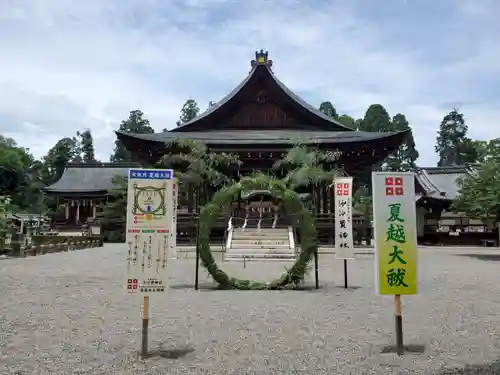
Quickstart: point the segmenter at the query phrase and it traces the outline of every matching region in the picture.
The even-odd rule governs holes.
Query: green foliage
[[[83,155],[82,160],[83,162],[88,163],[96,162],[95,155],[95,151],[93,142],[93,138],[90,130],[88,129],[81,133],[77,131],[77,135],[80,139],[80,148]]]
[[[123,132],[143,134],[149,134],[154,133],[154,129],[151,126],[149,120],[146,119],[143,112],[139,110],[134,110],[130,112],[128,119],[121,122],[119,129],[119,131]],[[132,155],[127,151],[125,147],[121,141],[117,139],[115,142],[115,145],[113,153],[110,158],[110,162],[132,161]]]
[[[317,250],[315,224],[310,212],[304,207],[296,192],[287,188],[286,183],[261,173],[251,177],[246,177],[231,186],[223,188],[217,192],[210,203],[204,206],[200,214],[199,227],[198,249],[202,263],[209,273],[221,288],[228,289],[251,290],[259,290],[268,289],[272,290],[281,289],[292,283],[297,284],[303,279],[308,269],[308,265],[312,257]],[[210,231],[222,210],[228,207],[234,198],[242,192],[250,190],[269,190],[275,198],[282,200],[287,211],[295,214],[300,227],[301,239],[301,252],[298,259],[292,267],[285,272],[277,279],[269,282],[242,280],[229,276],[219,269],[211,252],[209,243]]]
[[[372,104],[367,110],[363,119],[360,124],[359,130],[363,131],[374,132],[381,132],[392,131],[393,129],[390,116],[386,110],[382,105],[378,104]]]
[[[500,179],[500,161],[495,159],[485,163],[474,173],[458,180],[460,194],[453,204],[454,211],[464,213],[471,218],[480,219],[495,218],[498,222],[500,219],[500,184],[497,183]]]
[[[63,173],[67,163],[76,159],[80,152],[79,141],[74,137],[72,138],[66,137],[61,139],[51,148],[43,159],[44,169],[44,174],[43,179],[45,183],[49,185],[54,183],[59,180]]]
[[[500,139],[494,139],[481,145],[484,147],[482,164],[474,171],[458,180],[459,190],[459,195],[453,204],[453,209],[458,212],[465,213],[469,218],[482,219],[493,218],[500,222],[500,184],[497,183],[500,181]]]
[[[177,126],[179,126],[183,125],[198,116],[200,112],[200,109],[196,101],[192,99],[188,99],[183,106],[181,110],[181,113],[179,121],[177,121]]]
[[[293,148],[289,149],[285,157],[274,164],[273,169],[277,171],[285,172],[286,174],[283,181],[288,188],[294,191],[313,186],[318,186],[333,182],[335,178],[343,173],[336,165],[341,155],[341,152],[324,151],[298,143]]]
[[[438,166],[464,165],[470,163],[476,163],[480,157],[481,150],[476,150],[476,143],[467,137],[468,128],[465,122],[463,115],[455,109],[443,117],[438,134],[435,149],[439,156]]]
[[[11,202],[10,197],[4,196],[0,196],[0,245],[1,247],[8,231],[12,226],[11,213],[12,213]]]
[[[360,119],[356,120],[352,117],[348,115],[344,114],[338,117],[337,121],[346,126],[352,129],[357,129],[361,121]]]
[[[334,119],[337,119],[338,117],[337,111],[336,110],[332,103],[329,101],[324,101],[326,102],[322,102],[319,107],[319,110],[328,116]]]
[[[241,163],[237,155],[225,153],[216,153],[210,152],[204,144],[196,141],[179,139],[171,142],[170,147],[179,151],[173,153],[169,153],[160,160],[155,167],[160,168],[170,168],[175,170],[176,176],[182,182],[186,182],[198,184],[206,183],[212,186],[218,186],[232,182]]]
[[[7,195],[11,197],[11,208],[16,212],[21,211],[36,212],[38,213],[44,209],[44,203],[43,196],[40,189],[43,185],[42,178],[42,163],[34,159],[28,150],[17,146],[16,142],[12,139],[0,136],[0,195]]]
[[[415,143],[413,135],[411,135],[399,146],[397,150],[393,153],[385,160],[383,169],[386,171],[397,171],[402,172],[415,170],[416,166],[416,161],[419,155],[418,151],[416,149]],[[410,129],[410,126],[404,114],[398,113],[392,119],[392,131],[404,131]]]
[[[126,220],[127,214],[127,187],[128,179],[121,176],[115,176],[112,180],[115,187],[107,193],[106,200],[107,202],[101,207],[102,211],[97,216],[103,229],[103,236],[110,241],[115,242],[121,242],[125,241]]]

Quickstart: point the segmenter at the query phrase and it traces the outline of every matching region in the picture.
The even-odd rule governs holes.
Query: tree
[[[220,186],[229,182],[234,181],[235,174],[233,172],[238,170],[241,163],[237,155],[225,153],[216,153],[208,151],[206,145],[200,142],[188,140],[177,140],[169,145],[171,148],[177,148],[178,152],[166,155],[157,163],[156,167],[161,168],[170,168],[175,169],[176,175],[181,182],[188,182],[198,184],[207,183],[213,186]]]
[[[134,110],[130,112],[128,119],[121,122],[119,129],[120,132],[136,133],[141,134],[149,134],[154,133],[154,129],[152,128],[148,119],[144,118],[144,113],[139,110]],[[110,158],[110,162],[133,161],[132,155],[127,150],[122,142],[119,139],[115,140],[115,145],[113,153]]]
[[[416,161],[419,155],[415,145],[413,135],[411,135],[384,161],[384,170],[389,171],[398,171],[402,172],[407,171],[413,171],[416,167]],[[410,126],[404,114],[398,113],[392,119],[392,127],[393,131],[404,131],[410,129]]]
[[[196,101],[192,99],[188,99],[183,106],[181,110],[181,113],[179,121],[177,121],[177,126],[181,126],[190,121],[199,115],[200,111],[200,109]]]
[[[83,162],[88,163],[96,162],[95,155],[95,151],[93,142],[93,138],[90,130],[88,129],[81,133],[77,131],[77,135],[80,139],[80,148],[83,155]]]
[[[363,131],[372,132],[381,132],[392,131],[393,129],[390,116],[386,110],[382,105],[378,104],[372,104],[366,112],[364,117],[360,123],[359,130]]]
[[[43,159],[44,167],[44,172],[43,179],[46,184],[52,184],[61,178],[67,164],[71,161],[80,161],[80,145],[76,138],[65,137],[59,140],[49,151]]]
[[[0,196],[0,253],[4,251],[5,241],[9,230],[12,226],[11,213],[12,211],[10,202],[11,202],[10,197],[6,196]]]
[[[40,188],[44,186],[41,180],[42,170],[42,163],[34,158],[27,149],[17,146],[17,143],[13,139],[0,136],[0,196],[10,196],[10,208],[15,212],[22,211],[36,212],[38,213],[44,209],[43,201],[44,201]]]
[[[500,177],[500,158],[497,156],[489,159],[476,171],[462,178],[458,178],[459,192],[458,197],[453,204],[453,209],[458,212],[464,213],[467,217],[484,220],[490,218],[494,218],[496,222],[500,222],[500,184],[498,184]]]
[[[339,116],[337,120],[337,121],[346,126],[352,129],[357,129],[359,125],[358,123],[362,120],[356,120],[352,117],[346,114],[342,114],[344,115]]]
[[[322,102],[319,107],[319,110],[328,116],[334,119],[337,119],[338,117],[337,111],[336,110],[332,103],[329,101],[324,101],[326,102]]]
[[[342,173],[340,169],[336,168],[336,164],[341,154],[340,152],[324,151],[298,143],[289,149],[283,159],[277,161],[272,168],[276,171],[284,171],[286,174],[282,181],[288,188],[295,191],[314,186],[320,186],[328,183],[332,183],[334,179]]]
[[[112,180],[114,188],[107,193],[106,199],[106,203],[100,213],[98,213],[97,217],[100,221],[103,229],[103,235],[106,240],[113,242],[125,242],[125,233],[127,209],[127,187],[128,179],[121,176],[115,176]]]
[[[476,143],[466,136],[468,129],[464,119],[463,114],[459,113],[457,109],[454,109],[443,118],[438,133],[435,149],[439,156],[438,166],[463,165],[469,163],[475,163],[480,156],[476,149]]]

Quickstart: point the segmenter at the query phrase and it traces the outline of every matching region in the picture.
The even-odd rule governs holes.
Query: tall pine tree
[[[364,117],[359,126],[359,130],[363,131],[372,132],[380,132],[391,131],[393,130],[392,126],[391,119],[387,111],[382,105],[378,104],[372,104],[366,112]]]
[[[95,151],[93,142],[93,138],[90,130],[88,129],[81,133],[77,131],[77,134],[80,139],[80,149],[82,154],[83,154],[82,158],[84,163],[89,163],[96,162],[95,155]]]
[[[119,129],[119,131],[123,132],[145,134],[150,133],[154,133],[154,129],[152,128],[148,119],[144,118],[144,113],[138,109],[131,111],[127,120],[121,122]],[[115,142],[115,146],[114,151],[109,160],[113,162],[128,161],[132,161],[132,156],[126,149],[122,142],[118,138]]]
[[[476,149],[475,144],[467,135],[468,128],[466,124],[462,113],[459,113],[457,109],[454,109],[443,118],[438,132],[435,150],[439,156],[438,166],[442,166],[463,165],[469,163],[476,163],[479,157],[479,153]]]

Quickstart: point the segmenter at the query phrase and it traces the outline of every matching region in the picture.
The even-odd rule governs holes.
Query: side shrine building
[[[372,166],[382,161],[398,147],[409,135],[410,131],[394,132],[363,132],[352,129],[336,121],[307,103],[289,89],[277,78],[272,69],[273,63],[268,57],[268,53],[261,50],[251,62],[251,69],[247,77],[225,97],[205,112],[187,123],[166,132],[150,134],[133,134],[116,132],[119,139],[141,165],[152,165],[169,151],[168,146],[174,139],[185,139],[201,141],[212,151],[238,154],[241,161],[240,174],[250,173],[256,170],[268,170],[298,140],[324,150],[341,151],[342,155],[339,162],[347,174],[355,178],[371,170]],[[104,163],[100,165],[69,165],[59,181],[43,190],[48,194],[56,194],[64,201],[67,208],[64,218],[68,223],[82,224],[89,218],[95,218],[97,205],[102,201],[107,191],[112,188],[111,178],[116,175],[126,176],[128,168],[138,166]],[[430,230],[438,234],[440,216],[456,193],[456,184],[447,180],[441,175],[453,175],[446,172],[426,168],[419,171],[416,176],[416,193],[419,216],[419,237],[423,239]],[[178,213],[178,240],[194,237],[199,210],[211,197],[209,192],[189,184],[181,184]],[[313,211],[316,217],[319,241],[332,244],[334,228],[334,202],[333,191],[327,186],[310,192]],[[221,218],[220,227],[222,231],[227,227],[228,218]],[[355,212],[354,225],[360,214]]]

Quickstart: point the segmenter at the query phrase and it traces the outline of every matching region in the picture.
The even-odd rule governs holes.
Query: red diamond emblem
[[[385,180],[385,184],[386,186],[390,186],[394,185],[394,181],[393,177],[386,177]]]
[[[395,185],[400,186],[404,185],[403,184],[403,178],[401,177],[396,177],[395,180]]]
[[[390,196],[394,195],[394,188],[390,187],[386,187],[386,196]]]
[[[349,191],[348,190],[344,190],[343,193],[344,196],[348,196],[349,195]]]
[[[402,187],[397,187],[395,190],[395,192],[397,196],[401,196],[404,195],[404,191]]]

